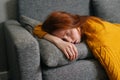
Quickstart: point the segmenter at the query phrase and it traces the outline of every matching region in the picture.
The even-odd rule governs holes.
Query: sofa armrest
[[[5,35],[6,39],[6,43],[8,59],[8,63],[10,75],[10,80],[42,80],[41,74],[40,59],[39,46],[37,40],[26,30],[20,25],[20,23],[14,20],[9,20],[11,21],[6,21],[4,24]]]

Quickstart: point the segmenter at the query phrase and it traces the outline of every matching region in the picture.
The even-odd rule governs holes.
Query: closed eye
[[[62,40],[68,42],[67,40],[63,38]]]

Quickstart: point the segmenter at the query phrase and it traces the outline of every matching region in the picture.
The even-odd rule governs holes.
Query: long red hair
[[[46,20],[44,22],[42,26],[42,29],[47,32],[50,33],[54,32],[55,30],[62,29],[76,28],[81,26],[85,21],[88,17],[89,16],[81,16],[69,13],[61,11],[56,11],[54,12],[53,12],[49,15],[48,16]]]

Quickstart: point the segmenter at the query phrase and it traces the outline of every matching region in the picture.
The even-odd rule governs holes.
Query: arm
[[[7,51],[8,60],[8,64],[9,68],[10,76],[9,76],[11,80],[42,80],[41,68],[39,67],[41,67],[40,63],[40,59],[39,54],[40,56],[39,49],[39,45],[36,39],[27,31],[22,27],[20,23],[14,20],[15,21],[11,20],[4,23],[5,36],[6,34],[5,38]]]
[[[77,48],[76,48],[74,44],[67,42],[66,42],[59,38],[45,32],[41,29],[41,25],[39,25],[35,27],[33,31],[33,32],[37,37],[46,39],[47,40],[51,42],[57,46],[65,55],[68,59],[73,60],[77,58],[78,54]]]

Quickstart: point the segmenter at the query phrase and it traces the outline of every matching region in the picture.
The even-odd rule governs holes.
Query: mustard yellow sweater
[[[105,69],[108,75],[109,79],[110,80],[120,80],[120,24],[111,23],[109,22],[98,19],[90,18],[92,19],[88,19],[84,25],[82,29],[84,30],[84,34],[86,35],[86,41],[89,47],[93,53],[94,55],[99,61]]]
[[[33,35],[34,33],[37,37],[42,38],[43,38],[44,35],[48,33],[44,31],[41,29],[42,24],[40,24],[36,26],[35,27],[33,31]]]

